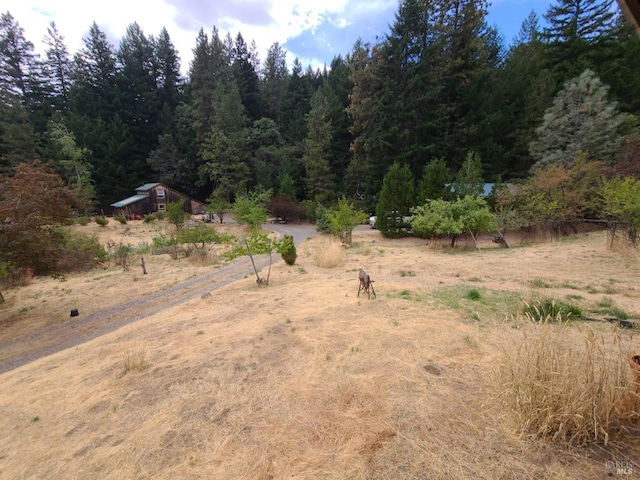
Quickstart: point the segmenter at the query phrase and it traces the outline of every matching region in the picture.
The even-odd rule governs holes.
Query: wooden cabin
[[[160,183],[147,183],[135,189],[135,195],[111,204],[114,209],[114,214],[120,214],[130,219],[159,212],[165,212],[168,203],[175,203],[180,201],[180,199],[184,199],[184,211],[193,215],[205,214],[205,204]]]

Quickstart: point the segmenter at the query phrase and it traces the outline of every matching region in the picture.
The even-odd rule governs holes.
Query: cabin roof
[[[145,184],[140,186],[135,189],[137,192],[148,191],[157,186],[161,184],[159,183],[147,183]]]
[[[144,199],[150,198],[148,194],[137,194],[117,202],[111,204],[111,206],[117,208],[121,208],[130,205]]]

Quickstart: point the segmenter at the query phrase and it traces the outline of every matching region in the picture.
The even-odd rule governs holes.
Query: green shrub
[[[151,253],[152,251],[151,245],[147,242],[142,242],[137,245],[133,247],[133,253],[136,255],[142,255]]]
[[[150,215],[148,215],[144,216],[143,221],[145,223],[149,223],[155,220],[157,218],[152,214]]]
[[[76,218],[76,222],[78,225],[85,226],[89,223],[89,218],[86,216],[79,216]]]
[[[107,218],[98,216],[100,217],[98,217],[95,218],[95,222],[100,226],[102,227],[106,226],[109,222],[109,220]]]
[[[203,257],[212,249],[214,245],[228,238],[228,236],[220,235],[218,233],[214,228],[205,225],[201,225],[197,227],[179,230],[175,237],[178,244],[187,244],[188,246],[185,250],[188,256],[193,250],[198,256]]]
[[[11,287],[26,286],[32,283],[35,273],[31,268],[18,267],[10,262],[0,262],[0,284],[4,287]]]
[[[165,219],[166,217],[166,216],[165,212],[163,212],[159,211],[155,213],[155,215],[156,219],[161,221]]]
[[[117,221],[122,224],[126,224],[127,222],[127,220],[125,216],[121,215],[116,215],[113,217],[115,221]]]
[[[281,255],[283,259],[287,265],[294,265],[297,257],[297,253],[293,237],[290,235],[285,235],[281,241],[276,244],[276,249]]]
[[[329,216],[331,210],[318,203],[315,209],[316,229],[319,232],[326,233],[330,232],[331,226]]]
[[[316,215],[318,204],[319,203],[311,200],[307,200],[303,202],[303,205],[306,210],[306,215],[307,221],[312,222],[310,223],[315,223],[317,219],[317,213]]]
[[[162,234],[159,236],[153,237],[152,242],[152,248],[156,249],[157,248],[165,248],[170,247],[177,244],[177,240],[176,240],[175,236],[166,236]]]
[[[529,303],[525,301],[525,306],[523,313],[525,316],[537,322],[542,322],[551,319],[555,321],[566,321],[571,318],[577,318],[581,317],[583,312],[578,306],[549,298],[539,300],[535,300]]]
[[[174,260],[178,258],[179,254],[179,247],[178,242],[175,235],[167,236],[161,234],[161,235],[157,237],[153,237],[152,242],[151,249],[152,253],[157,255],[164,254],[168,253]]]
[[[61,272],[82,271],[91,269],[102,264],[109,256],[95,235],[90,235],[76,230],[66,229],[61,229],[63,239],[56,266],[56,270]]]
[[[131,244],[125,243],[121,240],[119,243],[111,242],[108,243],[111,258],[117,266],[121,266],[124,271],[128,271],[131,262],[132,256],[136,253],[135,249]]]
[[[471,289],[466,292],[466,298],[475,301],[480,299],[481,297],[481,293],[476,289]]]

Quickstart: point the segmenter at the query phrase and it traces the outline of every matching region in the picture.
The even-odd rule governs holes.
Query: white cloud
[[[170,20],[175,13],[175,8],[165,3],[152,0],[110,0],[106,2],[84,2],[57,0],[24,0],[11,7],[10,12],[25,31],[25,37],[34,43],[37,51],[41,52],[44,48],[42,41],[50,21],[54,21],[60,33],[64,36],[69,50],[74,52],[83,46],[82,38],[86,35],[93,21],[112,39],[118,41],[125,33],[127,26],[134,22],[138,23],[147,35],[157,35],[164,25],[171,33],[172,22]]]
[[[219,0],[213,4],[198,0],[111,0],[104,2],[92,2],[73,0],[23,0],[12,5],[9,11],[25,31],[26,38],[33,42],[38,52],[43,53],[45,47],[42,41],[51,20],[55,22],[72,54],[83,46],[82,38],[86,36],[90,25],[95,21],[108,36],[117,49],[119,40],[125,33],[127,26],[134,22],[139,24],[146,35],[157,35],[162,27],[166,27],[181,57],[184,71],[188,69],[198,30],[202,28],[209,34],[215,24],[223,37],[228,32],[234,37],[240,31],[248,44],[254,39],[263,60],[268,48],[275,42],[282,44],[306,31],[314,32],[326,20],[341,28],[348,27],[358,15],[388,9],[390,5],[396,5],[398,0],[327,0],[320,2],[313,0],[273,0],[269,3],[259,0]],[[304,57],[304,52],[296,52],[300,57]]]

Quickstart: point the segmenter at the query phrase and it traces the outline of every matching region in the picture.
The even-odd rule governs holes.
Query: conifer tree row
[[[98,23],[91,24],[79,52],[69,53],[63,34],[53,22],[43,34],[46,53],[41,58],[10,11],[0,15],[0,173],[9,172],[14,165],[39,159],[51,163],[64,180],[71,157],[82,163],[97,209],[129,195],[138,184],[157,180],[202,200],[217,198],[232,202],[236,194],[256,188],[293,191],[296,199],[332,203],[345,195],[373,213],[379,200],[384,177],[394,163],[409,169],[414,189],[424,198],[447,194],[424,175],[453,178],[471,151],[482,159],[482,176],[486,181],[520,179],[531,175],[531,166],[554,161],[551,154],[535,146],[544,144],[545,118],[567,84],[589,70],[606,91],[615,124],[596,124],[593,138],[611,138],[615,129],[615,144],[605,151],[587,145],[592,154],[613,165],[620,156],[619,144],[633,145],[639,136],[635,128],[640,110],[640,43],[608,0],[556,0],[542,18],[533,13],[524,20],[519,35],[509,43],[487,21],[487,0],[401,0],[387,32],[381,32],[375,45],[357,41],[350,52],[337,56],[323,69],[314,69],[296,60],[287,66],[285,47],[275,42],[259,57],[255,44],[238,32],[233,36],[202,28],[194,39],[191,61],[182,76],[181,56],[166,29],[145,33],[137,23],[131,24],[118,44],[113,46]],[[549,126],[545,130],[564,137],[553,141],[562,146],[569,135]]]

